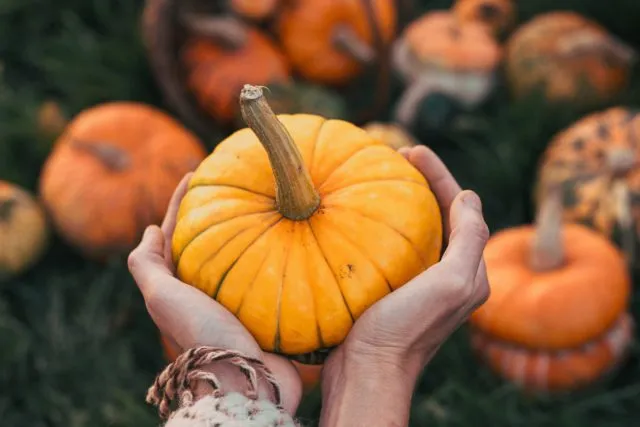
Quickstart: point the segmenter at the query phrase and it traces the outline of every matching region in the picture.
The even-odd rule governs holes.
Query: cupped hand
[[[290,361],[283,357],[262,351],[257,342],[233,314],[203,292],[178,280],[175,276],[175,270],[171,256],[171,242],[180,202],[185,195],[191,174],[187,174],[181,181],[173,195],[161,227],[151,226],[147,228],[138,247],[133,250],[128,259],[129,268],[143,296],[148,312],[163,335],[167,337],[183,350],[198,346],[210,346],[234,350],[256,359],[263,361],[272,372],[280,385],[282,405],[289,413],[294,414],[302,396],[302,383],[296,369]],[[232,391],[243,391],[244,378],[240,375],[236,375],[225,365],[215,366],[214,372],[223,377],[222,383]],[[273,398],[273,394],[264,381],[260,391],[262,397]]]
[[[489,235],[489,230],[483,218],[481,201],[473,191],[463,191],[441,160],[428,148],[421,146],[400,151],[426,178],[439,203],[443,218],[445,235],[448,239],[447,246],[441,260],[400,288],[385,297],[366,310],[355,323],[344,343],[331,354],[325,365],[322,384],[334,382],[333,376],[341,376],[352,368],[346,367],[369,363],[377,369],[386,365],[397,365],[406,375],[407,388],[411,388],[411,384],[443,343],[469,316],[475,309],[486,301],[489,295],[489,287],[482,254]]]

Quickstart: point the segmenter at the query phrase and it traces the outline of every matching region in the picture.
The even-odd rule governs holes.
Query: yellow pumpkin
[[[265,351],[283,354],[304,363],[319,363],[329,350],[343,341],[354,322],[370,306],[439,260],[442,236],[441,212],[426,179],[400,154],[351,123],[304,114],[276,116],[267,104],[261,88],[247,85],[240,96],[242,114],[250,128],[238,131],[220,143],[195,171],[179,210],[172,245],[173,259],[180,279],[210,295],[238,317]]]
[[[24,271],[33,265],[43,254],[48,242],[48,227],[44,211],[34,197],[25,190],[13,184],[0,180],[0,280],[9,278]]]

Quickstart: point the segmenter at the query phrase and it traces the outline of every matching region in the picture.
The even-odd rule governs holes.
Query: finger
[[[409,160],[425,177],[429,184],[437,199],[442,211],[442,215],[445,227],[445,235],[449,235],[451,231],[451,226],[449,220],[450,215],[449,212],[454,199],[462,191],[459,185],[446,166],[438,156],[431,150],[425,146],[419,146],[411,149]]]
[[[446,266],[454,277],[459,277],[462,282],[473,283],[477,275],[485,246],[489,237],[489,231],[482,214],[482,206],[479,198],[473,191],[465,190],[458,195],[453,201],[450,212],[450,223],[452,229],[449,244],[442,258],[441,263]]]
[[[137,247],[131,252],[128,258],[128,267],[133,277],[144,296],[155,286],[157,278],[163,275],[172,275],[165,262],[164,254],[165,238],[161,230],[158,226],[152,225],[145,230],[141,241]]]
[[[399,153],[408,160],[410,155],[411,149],[410,147],[400,147],[398,150]]]
[[[188,183],[193,174],[191,171],[185,175],[179,183],[174,192],[169,203],[161,228],[166,240],[164,257],[167,264],[170,269],[173,269],[173,266],[171,250],[171,243],[176,224],[176,219],[180,204],[188,189]]]

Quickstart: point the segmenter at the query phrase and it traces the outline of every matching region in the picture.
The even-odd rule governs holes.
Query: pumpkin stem
[[[98,159],[109,169],[115,172],[118,172],[124,170],[130,166],[131,162],[129,154],[122,149],[106,143],[98,142],[89,142],[76,139],[71,139],[70,144],[77,149],[82,150]]]
[[[249,85],[245,85],[240,94],[240,103],[242,116],[248,126],[256,135],[267,152],[274,173],[276,184],[276,200],[278,209],[283,216],[292,220],[304,220],[310,217],[320,204],[320,197],[314,186],[309,173],[305,166],[301,155],[288,131],[273,112],[264,96],[262,87]]]
[[[532,269],[536,271],[546,271],[555,269],[561,266],[564,262],[564,249],[562,239],[562,223],[563,197],[562,187],[558,185],[551,188],[541,206],[536,218],[536,231],[530,258],[530,264]]]
[[[614,180],[611,193],[613,197],[613,202],[615,217],[620,228],[622,236],[622,249],[626,257],[629,264],[633,266],[635,258],[635,232],[634,232],[631,200],[631,196],[629,188],[626,182],[621,179]]]
[[[11,218],[13,211],[17,204],[17,200],[13,198],[9,198],[4,200],[0,200],[0,222],[8,222]]]
[[[224,49],[235,50],[242,48],[245,44],[247,40],[247,29],[237,18],[226,16],[205,16],[193,13],[185,13],[182,17],[183,24],[191,31],[200,36],[209,38]]]
[[[335,27],[333,35],[333,41],[334,45],[337,49],[341,50],[363,65],[369,65],[375,61],[376,54],[375,50],[358,35],[353,30],[349,25],[339,25]]]

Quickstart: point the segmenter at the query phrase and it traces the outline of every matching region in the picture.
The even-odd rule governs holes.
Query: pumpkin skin
[[[0,253],[0,280],[6,280],[27,270],[39,260],[47,247],[49,234],[47,221],[44,211],[32,195],[25,190],[15,185],[5,181],[0,181],[0,240],[2,249]]]
[[[306,169],[320,198],[320,206],[305,220],[290,220],[281,214],[276,203],[276,181],[266,151],[250,128],[238,131],[220,143],[195,171],[178,212],[172,247],[178,278],[211,296],[237,316],[265,351],[283,354],[295,360],[317,364],[318,356],[342,342],[356,319],[371,305],[439,260],[442,236],[442,227],[439,206],[425,179],[404,157],[356,126],[342,120],[326,120],[318,115],[278,115],[300,153],[304,163],[297,171]]]
[[[515,6],[512,0],[457,0],[454,4],[452,9],[456,17],[463,22],[471,21],[472,22],[479,22],[487,25],[496,36],[500,36],[510,29],[515,21]]]
[[[288,82],[290,78],[290,67],[285,57],[279,49],[266,35],[254,28],[246,28],[246,40],[243,45],[236,49],[227,49],[204,37],[193,37],[184,44],[181,54],[182,62],[186,70],[187,84],[202,108],[208,112],[219,124],[229,125],[238,114],[237,95],[245,83],[260,85]]]
[[[629,261],[637,267],[640,263],[640,252],[633,253],[640,237],[640,168],[631,164],[629,170],[621,170],[619,174],[612,176],[606,160],[618,150],[629,153],[631,162],[640,157],[640,148],[635,142],[635,136],[640,130],[640,116],[637,111],[615,107],[588,115],[554,137],[543,156],[540,163],[536,193],[536,205],[540,204],[552,186],[561,184],[565,191],[563,215],[566,221],[578,222],[593,228],[619,244],[632,257]],[[620,221],[622,212],[617,210],[616,191],[617,184],[623,184],[629,192],[629,214],[631,223],[628,230],[622,230]],[[634,242],[627,243],[626,239],[632,239]]]
[[[293,2],[286,2],[279,18],[278,29],[282,46],[294,69],[307,80],[328,85],[344,85],[363,72],[363,64],[336,45],[335,38],[340,26],[348,30],[361,43],[372,49],[374,41],[373,32],[370,26],[361,0],[300,0]],[[372,0],[372,6],[382,41],[390,42],[396,34],[396,12],[393,2],[388,0]]]
[[[363,129],[367,131],[372,137],[386,144],[395,150],[397,150],[403,147],[412,147],[419,144],[418,143],[415,138],[408,132],[398,125],[390,123],[371,122],[363,126]]]
[[[506,46],[506,76],[513,95],[518,99],[540,88],[548,101],[568,101],[580,106],[590,107],[606,101],[617,95],[627,86],[631,65],[636,54],[628,46],[617,40],[598,24],[572,12],[550,12],[536,17],[518,29],[511,37]]]
[[[67,241],[82,251],[87,257],[99,259],[128,252],[134,247],[147,225],[161,223],[174,189],[184,175],[195,168],[205,156],[203,148],[195,136],[166,114],[152,107],[132,102],[111,102],[87,109],[75,117],[57,141],[44,166],[40,181],[40,191],[44,204],[56,228]]]
[[[171,363],[176,360],[181,353],[178,346],[169,338],[161,334],[160,336],[161,346],[162,346],[165,359]]]
[[[471,315],[472,346],[495,372],[531,392],[547,392],[570,391],[595,381],[618,365],[632,339],[632,322],[627,310],[631,289],[630,280],[622,254],[601,235],[580,224],[564,223],[562,230],[561,240],[564,247],[564,263],[556,268],[540,271],[533,269],[528,262],[535,231],[534,227],[527,225],[504,230],[493,235],[485,248],[484,255],[491,292],[488,301]]]
[[[443,94],[460,103],[466,108],[473,108],[486,99],[495,86],[495,73],[501,58],[501,48],[483,24],[474,21],[464,22],[458,20],[450,11],[434,11],[426,14],[414,21],[406,28],[393,49],[393,65],[408,85],[396,107],[396,120],[407,127],[415,121],[419,105],[426,97],[436,94]]]
[[[280,0],[229,0],[231,9],[233,12],[246,19],[257,21],[261,21],[267,19],[273,15],[279,5]]]

